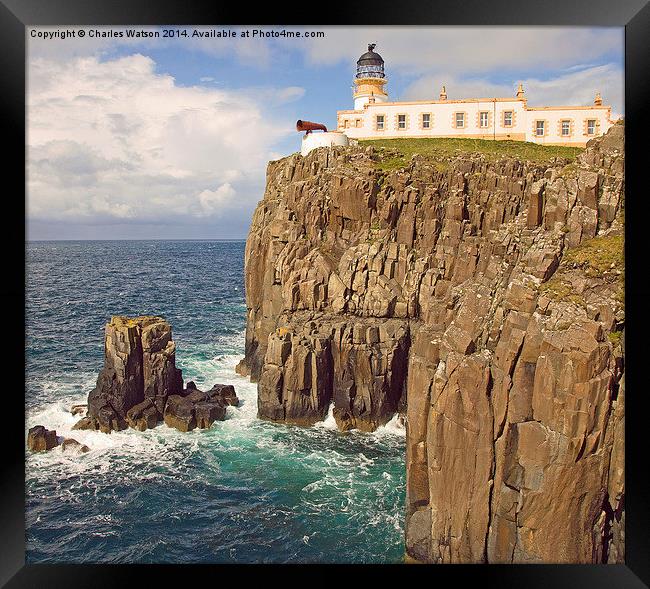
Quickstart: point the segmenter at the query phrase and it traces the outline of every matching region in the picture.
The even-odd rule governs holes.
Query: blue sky
[[[299,150],[300,136],[293,127],[298,117],[335,127],[337,109],[352,108],[351,87],[356,59],[372,41],[386,62],[389,95],[392,100],[419,100],[436,97],[443,82],[450,98],[513,96],[518,82],[523,82],[529,105],[590,104],[597,90],[616,115],[623,115],[623,28],[493,27],[299,27],[287,31],[324,31],[323,39],[198,39],[186,38],[160,39],[92,38],[87,26],[84,39],[34,39],[28,29],[28,146],[27,227],[29,239],[56,239],[245,238],[254,208],[263,195],[266,162]],[[63,28],[38,28],[34,32],[59,31]],[[101,27],[100,31],[125,31],[121,28]]]

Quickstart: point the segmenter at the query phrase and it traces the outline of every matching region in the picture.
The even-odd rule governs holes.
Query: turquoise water
[[[245,317],[243,274],[244,241],[98,241],[94,242],[32,242],[27,245],[27,300],[26,383],[27,429],[38,423],[90,446],[90,453],[73,457],[55,449],[47,453],[26,456],[27,562],[140,562],[145,563],[248,562],[399,562],[403,554],[403,519],[405,488],[404,431],[392,422],[374,434],[337,432],[331,419],[310,429],[279,425],[256,420],[256,386],[233,371],[243,352]],[[70,430],[76,419],[67,411],[72,404],[85,402],[103,359],[103,326],[112,314],[158,314],[170,320],[177,345],[177,365],[183,369],[184,380],[194,380],[200,388],[219,382],[234,384],[242,406],[228,409],[227,421],[215,423],[210,430],[181,433],[162,425],[145,432],[130,430],[109,434]]]

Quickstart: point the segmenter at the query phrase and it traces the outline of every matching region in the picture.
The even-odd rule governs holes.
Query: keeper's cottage
[[[375,45],[369,44],[368,51],[358,58],[353,92],[354,110],[338,110],[337,129],[351,138],[362,139],[436,137],[460,137],[493,140],[515,140],[550,145],[584,146],[588,140],[604,134],[615,123],[611,119],[611,106],[603,105],[601,95],[597,92],[592,106],[558,106],[528,107],[521,82],[514,98],[477,98],[449,100],[444,85],[437,100],[393,102],[388,99],[383,58],[374,51]]]

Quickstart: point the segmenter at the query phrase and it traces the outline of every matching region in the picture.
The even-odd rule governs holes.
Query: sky
[[[244,239],[256,205],[263,197],[267,162],[299,151],[301,135],[294,130],[296,119],[315,121],[336,129],[336,110],[352,108],[352,80],[358,58],[372,42],[385,60],[389,100],[434,100],[444,83],[449,99],[514,96],[518,82],[523,82],[529,106],[591,104],[598,90],[615,117],[624,115],[624,29],[617,27],[237,27],[32,27],[27,30],[27,239]],[[325,33],[313,38],[282,36],[281,32]],[[160,37],[128,37],[126,31],[159,33]],[[204,35],[232,32],[236,37]]]

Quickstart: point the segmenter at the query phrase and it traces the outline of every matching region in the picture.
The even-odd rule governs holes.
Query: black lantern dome
[[[384,61],[378,53],[374,52],[375,44],[368,44],[368,51],[361,56],[357,61],[357,69],[356,78],[384,78]]]

